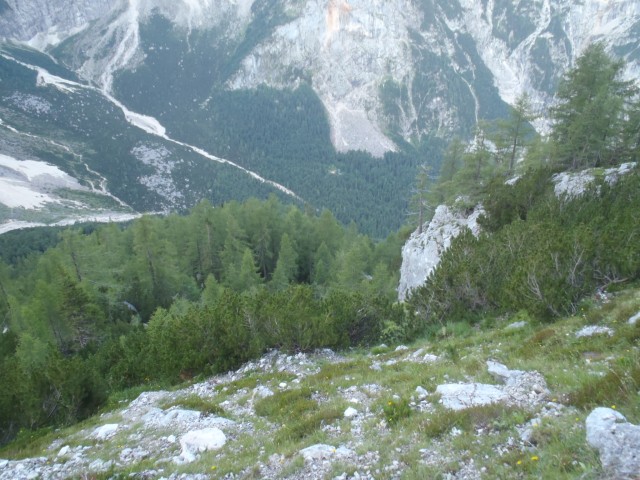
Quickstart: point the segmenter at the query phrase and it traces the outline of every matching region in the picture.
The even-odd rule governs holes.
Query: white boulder
[[[119,426],[118,424],[106,424],[96,428],[93,432],[92,437],[98,440],[105,440],[115,434]]]
[[[473,407],[483,406],[506,401],[507,396],[503,390],[493,385],[474,383],[469,384],[446,384],[437,386],[436,393],[441,396],[440,403],[446,408],[453,410],[461,410]]]
[[[321,460],[326,460],[335,457],[347,457],[352,456],[354,452],[342,446],[337,448],[330,445],[322,444],[316,444],[300,451],[300,453],[306,462],[313,462]]]
[[[177,460],[177,463],[189,463],[195,461],[197,453],[213,450],[217,450],[223,447],[226,443],[226,435],[219,429],[214,427],[190,431],[180,438],[180,443],[182,450],[180,456]]]
[[[585,326],[575,334],[576,338],[589,337],[596,335],[607,334],[605,335],[613,336],[614,332],[611,328],[607,327],[597,326]]]
[[[345,411],[344,413],[344,417],[347,418],[352,418],[358,415],[358,411],[356,409],[352,407],[348,407]]]
[[[638,480],[640,473],[640,426],[629,423],[623,415],[613,409],[600,407],[593,410],[586,420],[586,435],[588,443],[599,451],[601,463],[606,474],[612,478],[620,480]]]

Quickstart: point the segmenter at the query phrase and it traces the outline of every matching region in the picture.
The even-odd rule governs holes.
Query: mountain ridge
[[[527,0],[516,7],[502,0],[364,2],[360,0],[244,0],[232,3],[215,0],[138,0],[130,2],[77,2],[71,9],[64,0],[25,4],[10,0],[0,18],[0,37],[26,43],[46,54],[38,58],[57,70],[67,65],[69,74],[82,79],[125,107],[162,126],[171,138],[228,160],[295,193],[316,209],[331,208],[343,222],[357,221],[380,237],[400,226],[398,213],[405,208],[414,167],[425,160],[437,169],[445,142],[454,134],[469,137],[479,120],[502,118],[519,93],[528,92],[535,110],[544,111],[552,101],[558,79],[589,43],[605,39],[611,51],[627,60],[627,77],[639,77],[640,9],[634,1],[603,2],[592,0],[579,5],[563,0]],[[218,186],[203,188],[192,194],[178,186],[186,201],[165,201],[158,209],[184,210],[195,203],[190,197],[208,198],[215,203],[231,198],[244,198],[251,184]],[[128,181],[138,197],[158,198],[141,181]],[[130,163],[133,170],[143,168],[130,151],[115,153],[120,161]],[[542,115],[534,124],[540,132],[548,129],[550,122]],[[96,164],[90,167],[104,176],[109,167]],[[114,175],[110,180],[112,189],[125,180]],[[393,200],[384,204],[373,191]],[[86,131],[100,128],[87,122]],[[117,152],[117,144],[102,149]],[[203,178],[202,171],[187,175]],[[361,184],[366,176],[365,197]]]

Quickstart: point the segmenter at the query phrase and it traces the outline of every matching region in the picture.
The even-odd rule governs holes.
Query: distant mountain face
[[[395,227],[405,198],[397,193],[412,180],[414,163],[437,156],[439,148],[452,133],[469,133],[478,119],[499,117],[520,93],[528,92],[537,106],[547,105],[563,72],[590,42],[604,40],[615,54],[627,59],[629,77],[640,77],[640,5],[637,1],[503,0],[97,0],[0,0],[0,37],[25,43],[48,56],[22,52],[22,64],[53,70],[87,87],[80,90],[111,107],[123,129],[133,132],[130,146],[113,148],[104,142],[100,148],[136,169],[164,178],[172,178],[176,193],[168,196],[142,173],[129,173],[136,199],[121,193],[133,207],[154,205],[159,194],[163,208],[188,207],[197,198],[223,199],[233,188],[213,182],[199,190],[203,172],[188,174],[179,161],[212,164],[209,158],[191,147],[237,164],[234,174],[240,174],[238,198],[248,195],[257,180],[262,188],[321,207],[331,207],[342,220],[355,219],[377,234]],[[16,120],[30,114],[7,99],[24,93],[44,98],[52,88],[35,87],[35,81],[10,87],[0,81],[2,117],[6,121],[10,109]],[[138,147],[159,151],[163,162],[173,165],[169,170],[144,163]],[[87,110],[83,142],[94,145],[95,115]],[[147,130],[129,121],[121,108],[147,116]],[[5,56],[0,59],[13,76],[26,67]],[[92,168],[103,175],[104,153],[97,151]],[[74,126],[51,118],[44,122],[68,132]],[[121,174],[106,175],[111,191]],[[188,187],[179,185],[183,174],[192,179]]]

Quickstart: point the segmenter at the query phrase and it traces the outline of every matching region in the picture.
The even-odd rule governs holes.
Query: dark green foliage
[[[394,399],[389,401],[383,405],[383,412],[386,420],[389,425],[393,425],[397,423],[401,420],[410,416],[412,412],[407,399]]]
[[[28,229],[11,231],[0,235],[0,257],[2,261],[8,264],[13,265],[24,259],[29,255],[33,253],[42,253],[51,247],[55,246],[59,240],[59,233],[63,227],[41,227]]]
[[[0,395],[0,428],[3,440],[13,437],[20,428],[74,422],[95,410],[111,392],[146,384],[169,385],[201,374],[228,371],[274,347],[293,352],[325,348],[345,348],[377,342],[386,330],[400,342],[416,331],[400,306],[392,305],[402,239],[394,234],[377,246],[353,227],[345,230],[327,210],[317,216],[283,205],[273,196],[267,201],[230,202],[218,209],[203,201],[189,216],[142,217],[126,228],[106,224],[91,230],[68,229],[61,233],[57,245],[42,254],[33,253],[18,262],[19,268],[0,265],[0,328],[9,330],[0,337],[0,367],[4,388]],[[312,429],[332,412],[315,411],[290,436]],[[346,258],[349,272],[335,258]]]
[[[625,130],[623,126],[628,118],[628,112],[636,106],[629,102],[638,91],[633,82],[620,80],[625,66],[623,61],[613,59],[606,54],[604,43],[596,43],[589,46],[576,62],[576,67],[568,72],[558,88],[557,96],[561,102],[552,111],[554,123],[552,136],[556,150],[554,160],[561,165],[574,169],[619,163],[630,155],[624,137]]]
[[[514,183],[506,184],[503,177],[495,177],[487,187],[482,204],[487,214],[478,219],[480,224],[487,232],[495,232],[516,220],[526,220],[529,210],[542,198],[550,193],[552,189],[551,177],[552,171],[546,168],[532,169],[528,171]]]

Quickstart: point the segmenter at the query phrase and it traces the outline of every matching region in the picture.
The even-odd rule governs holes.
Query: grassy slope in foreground
[[[124,392],[110,402],[113,409],[68,429],[22,438],[0,451],[0,458],[46,457],[39,468],[49,468],[57,463],[77,475],[91,469],[92,462],[114,460],[97,478],[125,478],[133,472],[152,472],[165,477],[174,472],[206,475],[218,479],[232,472],[236,478],[333,478],[349,478],[356,473],[379,479],[409,479],[440,478],[449,473],[455,478],[599,478],[602,472],[597,453],[586,444],[584,422],[593,407],[604,406],[620,410],[631,423],[640,423],[640,324],[632,325],[627,321],[640,310],[640,289],[630,289],[617,294],[584,300],[578,315],[543,325],[523,314],[510,318],[490,319],[476,326],[454,322],[404,350],[385,347],[339,355],[329,352],[292,356],[272,353],[238,370],[175,390],[148,393],[129,405],[141,390]],[[455,412],[443,408],[434,392],[438,384],[465,382],[496,383],[487,372],[486,360],[494,359],[513,369],[536,370],[544,376],[550,393],[531,409],[501,405],[476,408]],[[180,455],[179,435],[204,423],[216,422],[218,415],[236,422],[222,427],[228,443],[219,451],[202,453],[195,462],[178,466],[172,459]],[[322,443],[336,448],[327,461],[305,462],[300,453],[303,448]],[[202,411],[198,420],[163,424],[157,420],[178,409]],[[576,333],[588,324],[611,328],[612,333],[578,338]],[[116,434],[105,440],[97,440],[91,435],[103,424],[119,424]],[[261,399],[258,386],[269,388],[275,395]],[[145,416],[151,406],[159,407],[152,422]],[[528,443],[520,438],[528,422],[531,430]],[[513,321],[527,320],[523,328],[507,328]],[[440,357],[434,362],[421,361],[426,353]],[[358,414],[348,419],[343,413],[351,406]],[[420,399],[415,388],[421,386],[429,393]],[[71,450],[66,456],[55,456],[67,444]],[[0,478],[11,467],[11,463],[0,468]],[[72,457],[83,447],[79,462]]]

